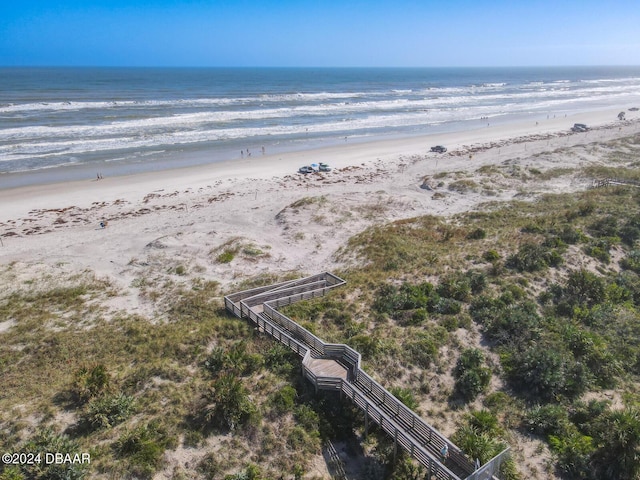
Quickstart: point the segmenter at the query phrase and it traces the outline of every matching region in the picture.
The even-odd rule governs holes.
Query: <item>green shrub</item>
[[[491,370],[484,365],[484,354],[479,349],[471,348],[463,351],[460,356],[453,371],[453,375],[456,380],[455,387],[455,391],[463,398],[467,401],[471,401],[474,399],[487,388],[491,379]]]
[[[406,326],[414,326],[423,324],[426,319],[427,321],[428,315],[427,310],[423,308],[417,308],[419,309],[412,310],[398,311],[394,312],[394,319],[398,321],[401,325]],[[362,333],[365,329],[359,329],[350,335],[345,331],[346,336],[349,337]]]
[[[520,231],[524,233],[537,234],[541,234],[545,232],[545,230],[542,225],[541,225],[537,222],[530,222],[522,227]]]
[[[487,410],[471,411],[467,422],[471,427],[480,433],[484,433],[496,435],[502,431],[499,425],[499,421],[496,415]]]
[[[405,353],[405,360],[410,363],[425,369],[429,367],[437,356],[440,346],[447,342],[448,334],[443,328],[439,328],[430,332],[418,332],[410,334],[403,346],[403,350]]]
[[[374,310],[383,313],[393,314],[398,311],[412,310],[422,308],[430,310],[437,300],[437,296],[433,285],[427,282],[416,285],[405,283],[399,288],[389,284],[382,285],[378,290],[373,305]]]
[[[496,261],[500,259],[501,257],[496,250],[489,250],[485,252],[484,251],[483,258],[484,260],[491,263]]]
[[[500,391],[489,393],[484,399],[483,403],[486,407],[493,411],[500,411],[512,403],[511,397],[504,392]]]
[[[296,354],[284,345],[279,343],[271,343],[268,349],[264,354],[264,362],[266,367],[272,372],[276,374],[288,376],[298,369],[298,358]]]
[[[640,276],[638,273],[628,270],[620,272],[615,280],[616,284],[627,291],[630,298],[636,306],[640,306]]]
[[[550,266],[559,266],[562,262],[562,256],[555,250],[551,250],[543,245],[530,243],[526,243],[519,248],[518,252],[508,257],[506,265],[510,268],[523,272],[534,272],[543,270]]]
[[[579,230],[571,225],[564,225],[562,229],[557,233],[559,239],[562,240],[565,244],[572,245],[579,243],[583,240],[584,236]]]
[[[636,215],[636,216],[628,220],[626,224],[619,229],[618,235],[623,242],[628,246],[633,247],[638,239],[640,239],[640,217]]]
[[[474,191],[478,188],[478,184],[472,180],[466,179],[462,179],[455,181],[451,182],[448,186],[448,190],[463,194],[469,191]]]
[[[98,364],[91,367],[84,366],[79,368],[75,373],[72,389],[73,394],[81,403],[85,403],[92,399],[109,391],[111,379],[106,367],[104,364]]]
[[[631,250],[626,254],[625,258],[621,259],[620,265],[623,269],[630,270],[636,273],[640,273],[640,250]]]
[[[56,433],[49,427],[40,429],[38,433],[28,440],[20,450],[25,453],[39,454],[43,457],[45,453],[54,453],[69,454],[72,458],[82,450],[77,442],[64,435]],[[21,472],[24,476],[19,478],[43,480],[49,479],[80,480],[84,479],[88,472],[89,465],[78,463],[55,463],[46,462],[44,458],[41,458],[41,462],[32,465],[26,464],[20,466]]]
[[[0,473],[0,480],[24,480],[27,478],[22,474],[19,466],[4,466],[3,470]]]
[[[292,386],[286,385],[271,395],[270,399],[270,403],[273,409],[276,413],[281,414],[287,413],[293,411],[295,405],[295,401],[297,394],[296,390]]]
[[[476,228],[467,234],[467,239],[476,240],[486,239],[487,234],[485,230],[481,228]]]
[[[457,316],[452,315],[448,315],[442,317],[439,321],[439,325],[449,332],[452,332],[460,328],[460,324]]]
[[[289,434],[287,438],[287,445],[295,450],[302,450],[306,443],[307,439],[307,435],[305,430],[299,426],[295,426]]]
[[[137,477],[146,478],[150,478],[159,469],[163,462],[164,453],[166,448],[172,446],[164,430],[160,428],[155,424],[142,425],[130,430],[124,432],[114,445],[116,452],[121,456],[126,458],[129,464],[131,473]]]
[[[587,229],[593,236],[598,237],[612,237],[617,236],[618,232],[618,223],[616,217],[612,216],[607,216],[600,218],[588,226]]]
[[[352,316],[348,311],[343,308],[333,307],[329,307],[324,312],[324,318],[328,319],[332,321],[338,325],[343,325],[352,322]]]
[[[216,477],[222,469],[218,458],[218,454],[214,452],[209,452],[202,457],[197,466],[197,471],[202,474],[207,478],[218,478]]]
[[[542,244],[544,247],[552,249],[554,248],[565,249],[566,247],[566,243],[558,236],[553,235],[549,235],[547,236],[546,236]]]
[[[586,270],[583,269],[570,272],[564,286],[556,284],[550,288],[550,292],[553,299],[557,306],[557,313],[568,316],[572,315],[574,307],[581,306],[592,307],[605,301],[606,297],[605,281],[600,277]]]
[[[436,292],[442,297],[448,299],[452,299],[460,301],[466,301],[470,298],[471,290],[471,283],[468,276],[460,274],[450,274],[441,279]]]
[[[484,464],[500,453],[505,449],[506,445],[500,441],[493,435],[481,432],[470,426],[466,425],[458,429],[450,439],[470,458],[479,459],[481,464]]]
[[[418,325],[423,323],[427,318],[427,310],[424,308],[420,308],[416,309],[411,312],[410,322],[407,322],[408,324],[413,325]]]
[[[218,347],[214,347],[211,352],[207,358],[204,362],[204,366],[211,374],[216,375],[222,372],[226,364],[226,352],[224,348]]]
[[[316,411],[309,406],[305,404],[301,404],[295,409],[294,416],[298,425],[309,431],[314,431],[318,430],[321,421],[320,417]]]
[[[462,373],[456,378],[455,389],[460,395],[463,398],[467,401],[472,401],[481,393],[485,390],[490,379],[490,372],[487,368],[483,370],[469,370]]]
[[[578,215],[582,217],[586,217],[590,215],[594,212],[596,211],[596,205],[594,201],[592,200],[588,200],[588,201],[580,203],[578,207]]]
[[[505,366],[509,378],[518,389],[528,392],[543,401],[551,401],[561,397],[574,398],[585,391],[590,382],[589,372],[585,365],[576,361],[570,353],[562,350],[559,345],[537,343],[523,351],[515,349],[511,351]]]
[[[135,398],[121,393],[120,393],[115,395],[107,395],[93,400],[87,405],[86,420],[93,428],[108,428],[124,421],[135,411]]]
[[[614,388],[618,377],[623,371],[620,362],[616,359],[614,354],[608,350],[608,346],[604,338],[596,333],[587,331],[583,328],[575,324],[571,324],[563,328],[562,334],[564,342],[578,360],[586,365],[593,376],[596,384],[603,388]]]
[[[245,471],[235,474],[231,474],[225,475],[224,480],[261,480],[263,477],[260,468],[256,465],[252,464],[246,467]]]
[[[610,480],[608,479],[632,480],[637,478],[640,473],[640,463],[638,459],[638,451],[640,451],[640,412],[636,406],[622,410],[611,411],[601,417],[594,432],[594,437],[599,448],[592,456],[591,466],[595,469],[596,478]]]
[[[586,254],[606,264],[610,263],[611,258],[610,255],[611,241],[605,237],[600,239],[594,240],[588,245],[583,248]]]
[[[417,411],[419,404],[414,395],[412,390],[410,389],[399,387],[391,387],[389,390],[391,394],[395,396],[402,403],[412,411]]]
[[[474,295],[480,294],[485,288],[487,284],[487,277],[485,273],[481,271],[477,270],[470,270],[466,272],[466,276],[469,281],[469,285],[471,289],[471,293]]]
[[[593,436],[594,432],[596,431],[594,427],[599,423],[605,414],[608,414],[611,401],[605,400],[600,400],[592,399],[587,403],[579,401],[573,403],[572,407],[569,411],[569,415],[570,419],[580,431]]]
[[[236,251],[234,250],[225,250],[216,257],[217,262],[220,263],[230,263],[235,257]]]
[[[523,426],[532,433],[543,436],[554,435],[562,435],[566,433],[569,422],[568,410],[563,405],[553,405],[539,405],[529,410],[526,414],[523,420]]]
[[[365,358],[370,359],[382,352],[382,341],[374,334],[363,334],[361,335],[357,335],[349,339],[347,343],[350,346],[361,354]]]
[[[564,260],[562,256],[558,250],[551,250],[548,254],[547,259],[547,263],[550,267],[555,268],[559,267],[560,266],[564,263]]]
[[[558,468],[560,471],[572,478],[578,479],[589,478],[593,471],[590,465],[591,461],[591,455],[594,451],[593,438],[583,435],[576,431],[568,435],[561,437],[553,435],[549,435],[549,444],[550,448],[557,460]]]
[[[249,375],[260,370],[264,362],[262,355],[247,352],[247,344],[244,340],[236,343],[227,349],[220,347],[214,347],[212,351],[204,362],[204,366],[209,372],[215,376],[225,372],[232,373],[236,375]]]
[[[479,297],[470,305],[470,313],[473,319],[483,325],[485,333],[490,339],[500,345],[509,345],[520,346],[528,344],[540,336],[542,319],[538,314],[536,305],[528,301],[513,304],[513,296],[510,292],[496,299],[484,296]]]
[[[462,304],[458,301],[453,299],[447,298],[440,298],[433,308],[434,312],[444,315],[455,315],[459,314],[462,310]]]
[[[320,449],[320,440],[318,432],[310,432],[299,426],[295,426],[289,433],[286,439],[286,442],[289,447],[296,451],[310,454],[317,453]]]
[[[205,421],[214,426],[225,428],[232,430],[239,426],[243,426],[257,422],[257,409],[250,399],[248,391],[239,378],[232,374],[227,374],[222,375],[215,381],[211,390],[206,397],[208,404],[205,408],[204,413],[204,417]]]

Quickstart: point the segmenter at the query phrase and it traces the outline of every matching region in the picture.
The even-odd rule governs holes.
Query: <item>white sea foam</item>
[[[353,84],[317,83],[307,89],[307,83],[299,81],[292,88],[276,82],[263,86],[257,82],[249,83],[250,88],[241,83],[209,94],[206,76],[191,97],[176,89],[169,95],[164,95],[148,87],[141,92],[125,83],[122,93],[114,88],[104,95],[48,96],[42,94],[0,96],[0,164],[5,166],[0,171],[20,169],[23,163],[35,168],[69,162],[72,157],[81,163],[85,157],[125,161],[186,147],[195,148],[199,145],[213,145],[236,149],[235,145],[256,141],[282,145],[306,140],[309,134],[316,140],[354,136],[415,131],[443,124],[453,125],[485,117],[566,112],[587,106],[640,101],[640,75],[572,79],[558,75],[515,78],[510,71],[499,75],[479,76],[475,82],[457,80],[454,72],[451,77],[414,77],[408,82],[402,77],[383,77],[379,84],[364,75]],[[50,91],[47,78],[42,91]],[[26,99],[17,103],[17,97]]]

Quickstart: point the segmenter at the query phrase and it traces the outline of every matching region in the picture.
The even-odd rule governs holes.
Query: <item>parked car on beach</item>
[[[439,145],[437,146],[431,147],[431,152],[441,153],[445,153],[447,151],[446,147]]]
[[[319,166],[319,171],[324,172],[329,172],[333,169],[328,164],[324,163],[320,163]]]
[[[306,174],[311,173],[315,172],[314,171],[310,166],[303,166],[299,168],[298,173]]]
[[[571,130],[575,132],[584,132],[588,131],[588,128],[586,124],[579,123],[575,123]]]

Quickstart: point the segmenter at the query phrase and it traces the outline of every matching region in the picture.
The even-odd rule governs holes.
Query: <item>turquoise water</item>
[[[239,69],[23,68],[0,68],[0,189],[3,177],[15,179],[18,171],[25,184],[85,176],[88,170],[124,173],[239,158],[243,155],[288,151],[330,144],[346,137],[357,140],[433,133],[473,128],[486,116],[494,123],[519,118],[537,118],[608,106],[640,103],[640,67],[570,67],[564,68],[483,68],[342,69],[245,68]]]

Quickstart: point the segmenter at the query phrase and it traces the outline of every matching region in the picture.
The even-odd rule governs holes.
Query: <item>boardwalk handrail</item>
[[[429,469],[429,474],[443,480],[459,480],[474,474],[475,466],[460,450],[442,434],[407,407],[362,369],[360,353],[347,345],[326,343],[315,335],[276,309],[298,301],[323,296],[330,290],[345,283],[341,278],[326,272],[309,277],[278,283],[270,287],[259,287],[225,296],[225,307],[235,315],[248,318],[261,330],[275,338],[302,357],[303,375],[313,383],[317,389],[338,390],[365,412],[365,424],[371,418],[416,460]],[[343,365],[348,372],[346,381],[341,378],[317,375],[310,367],[313,358],[329,358]],[[463,475],[457,475],[438,459],[441,448],[446,445],[449,451],[449,460]]]
[[[437,478],[450,479],[460,478],[456,475],[438,460],[434,454],[415,441],[415,439],[406,433],[403,427],[376,405],[370,402],[365,394],[359,390],[356,386],[348,382],[342,382],[342,390],[346,397],[352,400],[352,402],[365,411],[367,416],[372,419],[413,457],[417,459],[423,466],[427,467],[432,475],[436,474]],[[438,473],[445,474],[447,476],[439,476]]]
[[[466,470],[473,471],[473,465],[452,442],[448,441],[445,436],[432,426],[425,423],[423,419],[401,402],[392,394],[360,368],[360,354],[351,348],[345,345],[345,351],[353,354],[355,358],[349,364],[354,383],[363,387],[363,391],[386,407],[396,420],[400,421],[423,442],[432,447],[432,451],[437,454],[446,443],[449,450],[449,455],[452,460]],[[306,329],[276,310],[271,305],[275,302],[271,301],[263,306],[265,314],[285,329],[293,333],[295,337],[301,339],[320,355],[330,355],[327,347],[332,344],[327,344]],[[313,384],[318,386],[314,379],[310,378]],[[307,373],[308,378],[313,374]]]
[[[359,386],[362,385],[364,391],[367,392],[384,406],[388,408],[393,415],[393,418],[402,423],[411,432],[413,436],[432,448],[432,452],[438,454],[443,447],[447,445],[449,452],[449,457],[462,468],[466,470],[473,471],[473,464],[468,460],[457,446],[451,442],[440,432],[432,426],[428,424],[414,412],[401,402],[392,394],[361,369],[357,369],[357,377],[354,383]]]
[[[613,185],[624,185],[629,186],[640,187],[640,181],[636,180],[620,178],[609,177],[607,178],[596,180],[595,178],[592,183],[591,188],[598,188],[607,187]]]

